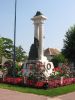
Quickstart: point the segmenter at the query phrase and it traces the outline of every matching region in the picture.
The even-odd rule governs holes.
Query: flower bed
[[[44,83],[44,82],[39,81],[41,82],[36,82],[35,87],[39,87],[37,88],[43,87]]]
[[[55,88],[61,86],[70,85],[71,84],[75,84],[75,78],[63,78],[62,83],[61,80],[51,80],[47,82],[49,86],[49,88]],[[16,84],[24,84],[24,81],[22,77],[15,77],[17,78],[10,77],[6,77],[3,81],[1,78],[0,83]],[[39,81],[35,83],[34,80],[27,80],[26,83],[28,86],[41,87],[45,84],[43,83],[46,83],[46,80],[45,82],[43,81],[39,82],[41,81]]]
[[[10,77],[6,77],[3,81],[3,83],[15,84],[19,84],[23,83],[23,79],[20,77],[16,78]]]
[[[49,87],[52,88],[58,87],[61,86],[61,81],[59,80],[51,80],[53,81],[49,81]]]
[[[75,78],[63,78],[62,82],[61,84],[61,80],[53,80],[49,81],[49,87],[52,88],[62,86],[73,84],[75,84]]]

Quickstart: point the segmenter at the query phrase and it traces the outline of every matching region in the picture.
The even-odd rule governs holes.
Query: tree
[[[0,61],[1,63],[2,59],[3,56],[8,59],[13,59],[13,50],[14,52],[13,48],[14,46],[13,45],[13,41],[11,39],[2,37],[0,39]],[[27,58],[26,53],[21,46],[17,47],[16,48],[16,61],[25,61]]]
[[[11,53],[13,45],[13,41],[12,40],[7,38],[1,37],[0,40],[0,60],[1,58],[1,61],[3,56],[7,58],[11,58]]]
[[[13,42],[11,39],[2,37],[3,43],[3,56],[5,56],[7,58],[12,58],[12,54]]]
[[[62,52],[65,56],[70,62],[75,62],[75,25],[69,29],[66,33],[64,41],[64,46],[62,50]]]
[[[3,49],[3,41],[1,37],[0,40],[0,64],[2,61],[3,50],[2,52]]]
[[[54,64],[55,68],[56,66],[57,68],[59,63],[64,63],[65,62],[65,58],[63,54],[61,53],[53,57],[53,59],[51,60]]]
[[[17,47],[16,48],[16,60],[17,62],[24,61],[28,58],[27,57],[26,53],[21,46]]]

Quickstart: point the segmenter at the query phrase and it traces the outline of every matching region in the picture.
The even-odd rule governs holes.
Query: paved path
[[[14,91],[2,89],[0,89],[0,100],[48,100],[46,99],[47,97],[35,95],[34,94],[22,93]]]
[[[75,92],[64,95],[52,98],[50,97],[42,96],[33,94],[23,93],[15,91],[8,90],[4,89],[0,89],[0,100],[75,100]]]
[[[75,100],[75,92],[72,92],[67,94],[59,96],[57,97],[61,100]]]

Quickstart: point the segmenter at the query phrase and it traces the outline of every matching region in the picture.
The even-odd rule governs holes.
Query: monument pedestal
[[[46,19],[46,18],[42,13],[38,11],[34,17],[33,16],[32,20],[34,23],[34,43],[32,44],[30,49],[28,61],[26,62],[24,66],[25,70],[25,75],[28,77],[33,76],[35,80],[37,78],[38,78],[42,80],[43,78],[44,80],[48,79],[48,78],[52,72],[54,67],[52,62],[49,62],[45,56],[44,57],[43,50],[44,52],[43,47],[43,43],[44,45],[43,39],[44,33],[43,28],[43,24]]]

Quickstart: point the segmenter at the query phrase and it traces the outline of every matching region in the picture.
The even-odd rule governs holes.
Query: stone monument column
[[[36,39],[37,44],[36,42],[37,45],[38,43],[38,60],[42,60],[44,55],[43,54],[43,24],[45,19],[46,21],[46,17],[40,12],[38,10],[36,14],[32,19],[33,22],[34,20],[34,45],[35,43],[35,37]]]
[[[44,23],[40,22],[39,25],[39,53],[38,51],[39,55],[39,59],[42,60],[43,55],[44,57],[43,50],[43,28],[42,24]]]
[[[39,39],[39,27],[37,23],[34,23],[34,39],[35,37],[38,41]]]

